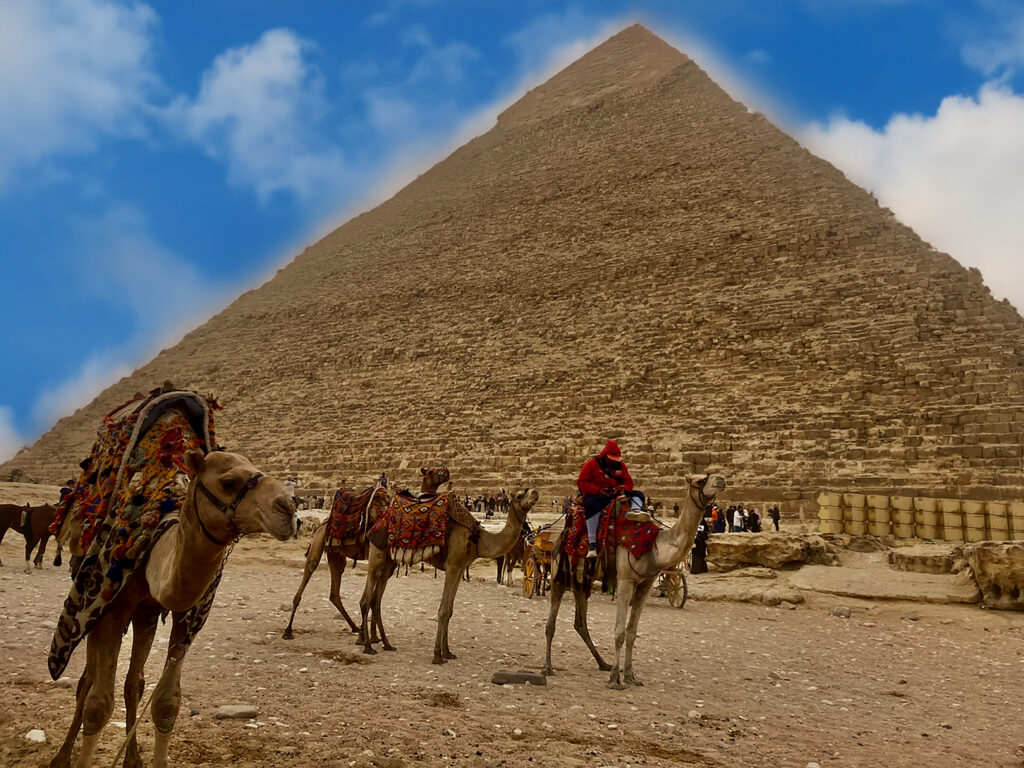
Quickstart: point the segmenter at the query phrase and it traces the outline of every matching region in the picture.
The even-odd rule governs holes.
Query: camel
[[[293,607],[289,623],[283,635],[283,639],[293,639],[293,621],[304,590],[326,551],[331,576],[330,601],[338,610],[353,632],[358,632],[359,628],[347,613],[340,598],[340,582],[346,566],[346,558],[351,558],[354,566],[357,561],[368,557],[368,546],[365,533],[383,512],[387,507],[390,499],[386,487],[376,484],[366,491],[369,495],[362,505],[361,513],[365,514],[366,526],[353,541],[335,546],[328,544],[327,536],[330,525],[330,517],[322,523],[313,534],[310,545],[307,550],[302,581],[293,599]]]
[[[66,738],[50,768],[65,768],[71,765],[71,751],[80,727],[84,735],[76,766],[84,768],[92,764],[100,734],[111,716],[116,668],[121,642],[130,622],[133,629],[133,644],[124,689],[127,727],[130,736],[124,761],[125,767],[142,765],[134,730],[139,702],[145,688],[143,673],[161,614],[171,612],[173,621],[165,667],[152,696],[151,712],[156,731],[153,765],[162,768],[168,764],[168,744],[181,701],[180,683],[181,665],[188,649],[185,613],[203,599],[214,579],[218,577],[231,542],[242,533],[266,532],[282,542],[295,534],[295,510],[282,482],[261,474],[244,456],[217,450],[204,456],[201,451],[191,450],[183,456],[190,480],[180,512],[180,521],[156,539],[143,566],[136,569],[87,636],[87,662],[77,687],[75,712]]]
[[[527,514],[539,498],[539,493],[532,489],[526,489],[513,496],[505,525],[500,532],[493,533],[482,530],[477,535],[464,526],[449,520],[444,544],[440,551],[426,561],[445,572],[444,588],[438,610],[433,664],[442,664],[457,657],[450,650],[448,639],[449,624],[453,611],[454,602],[464,572],[476,558],[495,558],[508,552],[520,535]],[[370,542],[367,577],[360,603],[362,623],[359,639],[365,653],[374,654],[371,639],[372,627],[377,628],[384,650],[395,650],[386,637],[381,618],[381,600],[389,579],[398,564],[387,546],[382,549]],[[427,482],[428,470],[421,470],[424,475],[424,492],[435,491],[439,484],[430,489]],[[453,494],[450,502],[469,514]],[[372,609],[372,625],[367,621]]]
[[[678,566],[691,548],[701,518],[714,502],[716,494],[727,488],[722,475],[687,475],[688,489],[687,497],[676,524],[658,533],[652,549],[636,559],[622,546],[615,547],[614,563],[599,563],[601,558],[574,566],[561,551],[561,540],[556,545],[552,554],[552,578],[549,615],[546,626],[546,657],[542,674],[555,675],[551,657],[551,647],[559,608],[566,589],[571,587],[576,606],[575,627],[603,671],[611,671],[608,686],[614,689],[625,689],[624,683],[642,685],[633,671],[632,654],[638,623],[646,601],[662,570]],[[596,571],[601,566],[612,569],[617,582],[616,593],[617,608],[615,632],[615,665],[609,665],[603,659],[591,639],[587,623],[587,606]],[[620,667],[621,652],[625,644],[624,664]]]
[[[509,551],[504,555],[496,558],[497,570],[497,583],[502,585],[504,576],[504,582],[508,587],[513,585],[513,571],[517,564],[523,565],[527,542],[527,537],[532,533],[528,522],[524,525],[520,536]]]
[[[49,528],[54,518],[55,507],[48,504],[30,508],[30,514],[27,527],[21,525],[23,506],[12,504],[2,504],[0,508],[0,544],[9,528],[25,536],[25,573],[31,573],[32,551],[38,543],[38,551],[34,560],[36,569],[41,569],[47,542],[50,536]],[[60,565],[60,548],[53,565]]]

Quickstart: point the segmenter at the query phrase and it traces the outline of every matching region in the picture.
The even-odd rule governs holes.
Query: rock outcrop
[[[984,605],[990,609],[1024,611],[1024,542],[1007,543],[1003,542],[982,542],[969,544],[963,547],[962,554],[981,592]]]
[[[707,559],[720,570],[727,571],[746,566],[757,565],[775,569],[806,564],[831,565],[836,561],[834,548],[819,535],[813,534],[772,533],[747,533],[717,534],[709,537]]]

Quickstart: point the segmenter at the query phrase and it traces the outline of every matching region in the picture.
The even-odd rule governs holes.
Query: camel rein
[[[703,494],[703,486],[711,475],[707,475],[704,480],[697,487],[697,498],[692,497],[694,488],[691,486],[688,491],[690,499],[701,511],[702,519],[708,509],[714,502],[714,497],[708,497]],[[645,575],[640,573],[635,567],[631,558],[631,554],[627,551],[626,554],[627,562],[634,573],[641,579],[653,578],[656,574]],[[658,525],[664,529],[669,529],[670,527],[660,521],[652,513],[652,517]],[[655,540],[654,544],[655,552],[657,549],[657,541]],[[658,569],[659,572],[664,569]]]

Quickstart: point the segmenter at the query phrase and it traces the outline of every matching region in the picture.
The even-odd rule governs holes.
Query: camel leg
[[[76,705],[72,721],[65,739],[59,751],[50,764],[50,768],[70,768],[72,749],[81,727],[85,698],[93,680],[92,669],[87,662],[76,688]]]
[[[574,589],[575,612],[574,627],[583,640],[594,657],[601,671],[607,671],[611,670],[611,665],[604,661],[592,640],[589,631],[587,618],[589,602],[588,595],[581,589]]]
[[[382,650],[387,651],[395,651],[397,650],[389,641],[384,630],[381,605],[384,591],[388,582],[397,568],[397,564],[392,564],[381,582],[379,587],[375,593],[373,605],[373,610],[374,624],[371,630],[371,643],[378,642],[382,642]]]
[[[188,646],[182,643],[185,633],[184,625],[179,621],[181,614],[173,613],[172,618],[173,623],[169,641],[168,653],[164,668],[153,695],[151,713],[155,729],[154,753],[153,764],[154,768],[167,768],[169,741],[179,710],[181,697],[180,682],[181,669]]]
[[[445,570],[445,578],[442,596],[438,610],[433,664],[443,664],[448,660],[457,658],[450,650],[448,646],[448,627],[453,611],[454,601],[464,572],[464,568],[451,568]]]
[[[293,623],[295,614],[300,603],[302,595],[310,579],[317,568],[323,555],[326,532],[326,526],[322,526],[314,532],[305,560],[302,580],[293,600],[293,607],[288,626],[283,634],[283,639],[293,639]]]
[[[327,551],[328,563],[331,576],[330,597],[330,601],[340,612],[345,621],[347,622],[352,632],[358,632],[359,628],[354,622],[344,608],[340,595],[340,584],[345,568],[345,556],[338,552]]]
[[[632,600],[632,608],[626,629],[624,666],[623,673],[624,683],[639,686],[643,685],[635,676],[632,665],[632,651],[636,636],[639,620],[655,581],[651,580],[639,585],[635,591]]]
[[[137,743],[137,734],[132,732],[136,721],[138,706],[145,687],[144,668],[149,655],[155,635],[160,611],[158,607],[137,610],[132,622],[133,630],[133,639],[130,662],[124,685],[124,694],[126,713],[126,729],[131,736],[126,748],[123,764],[124,768],[140,768],[143,764]]]
[[[616,594],[617,603],[615,633],[615,663],[609,679],[608,687],[619,690],[624,689],[620,674],[620,662],[622,649],[625,639],[628,613],[636,587],[636,583],[628,579],[624,579],[620,576]]]
[[[84,698],[82,713],[82,744],[76,765],[80,768],[88,768],[92,762],[102,730],[110,718],[114,702],[113,693],[116,669],[123,633],[131,612],[131,605],[126,601],[119,605],[112,605],[87,636],[87,665],[92,668],[91,684]]]
[[[497,567],[497,583],[500,584],[502,583],[503,568],[504,560],[504,556],[500,556],[495,559]]]
[[[551,659],[551,648],[556,626],[557,617],[564,594],[565,588],[559,581],[553,581],[550,591],[550,600],[549,615],[546,626],[546,649],[545,664],[542,670],[542,674],[550,676],[555,674]]]
[[[31,564],[32,556],[32,551],[36,542],[31,532],[30,528],[27,524],[26,526],[29,530],[23,533],[26,541],[25,546],[25,573],[31,573],[32,568]]]
[[[368,564],[367,575],[360,603],[361,622],[357,644],[363,646],[363,653],[375,655],[376,651],[372,648],[371,639],[372,631],[379,617],[379,606],[388,578],[386,556],[383,552],[372,545],[368,557]]]

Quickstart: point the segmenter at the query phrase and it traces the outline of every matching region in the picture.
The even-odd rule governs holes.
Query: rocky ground
[[[315,574],[296,619],[295,640],[281,639],[301,570],[304,542],[242,541],[232,556],[210,621],[187,659],[183,675],[184,701],[170,752],[179,765],[480,766],[875,766],[1023,766],[1024,754],[1018,727],[1020,681],[1024,671],[1024,616],[965,606],[858,600],[802,590],[773,607],[749,601],[752,581],[791,591],[785,580],[708,575],[690,576],[692,599],[681,611],[654,597],[641,623],[636,668],[645,687],[611,691],[572,627],[572,606],[563,604],[554,650],[557,674],[546,687],[496,686],[489,681],[496,670],[540,670],[547,604],[513,589],[494,584],[492,563],[480,562],[459,594],[450,634],[459,659],[439,668],[430,664],[440,579],[418,571],[392,582],[385,597],[385,619],[398,653],[362,656],[328,600],[326,564]],[[26,575],[12,564],[0,569],[0,616],[5,626],[0,651],[0,766],[44,766],[55,752],[71,717],[74,696],[69,681],[51,683],[44,664],[53,625],[69,583],[66,568],[52,568]],[[592,602],[590,626],[601,649],[611,645],[615,605],[603,595]],[[101,742],[98,764],[109,765],[125,732],[120,701]],[[255,704],[259,715],[249,720],[216,720],[217,709],[228,704]],[[360,567],[343,579],[342,599],[355,610],[365,571]],[[162,628],[147,670],[150,683],[159,675],[168,629]],[[1,548],[6,563],[18,563],[17,543],[10,535]],[[143,754],[151,755],[152,729],[147,718],[141,727]],[[85,657],[79,650],[67,674],[77,680]],[[24,738],[33,728],[45,731],[46,743],[35,744]],[[880,580],[896,572],[875,562]]]

